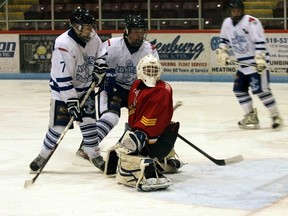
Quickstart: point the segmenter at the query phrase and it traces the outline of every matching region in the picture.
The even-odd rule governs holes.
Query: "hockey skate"
[[[105,161],[104,161],[102,156],[101,155],[95,158],[91,159],[91,162],[99,169],[104,172],[105,166]]]
[[[279,115],[277,116],[272,117],[272,128],[276,130],[281,129],[281,128],[283,125],[283,120]]]
[[[37,171],[45,164],[46,160],[47,159],[43,158],[40,154],[30,163],[30,169],[33,171]]]
[[[76,156],[78,156],[86,160],[89,160],[89,158],[87,154],[87,152],[86,154],[82,148],[84,145],[83,139],[82,141],[79,148],[76,153]]]
[[[238,126],[243,129],[258,129],[260,128],[259,121],[257,114],[257,111],[255,107],[253,110],[253,111],[245,115],[243,120],[242,120],[238,122]]]
[[[83,149],[79,148],[76,153],[76,155],[86,160],[89,160],[89,158],[87,154],[85,153]]]

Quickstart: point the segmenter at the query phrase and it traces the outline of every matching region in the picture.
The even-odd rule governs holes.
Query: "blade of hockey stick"
[[[35,176],[35,177],[30,180],[26,180],[24,184],[24,188],[26,188],[33,185],[34,183],[42,172],[42,171],[48,162],[51,157],[54,153],[60,143],[66,134],[69,129],[72,125],[74,120],[74,117],[71,117],[71,118],[64,130],[57,141],[54,147],[47,158],[42,167],[38,170],[36,175]],[[89,88],[80,104],[80,108],[82,108],[87,100],[92,91],[96,90],[95,89],[95,82],[93,82]]]
[[[195,149],[206,157],[213,162],[218,165],[221,166],[232,164],[238,163],[244,160],[242,155],[238,155],[230,158],[224,159],[216,159],[209,155],[205,152],[196,146],[185,138],[179,134],[177,136],[182,140]]]
[[[24,184],[24,188],[27,188],[33,185],[33,179],[31,180],[26,180]]]
[[[26,180],[24,186],[26,188],[33,185],[33,184],[37,179],[42,172],[42,171],[48,162],[52,155],[53,155],[59,144],[62,140],[69,129],[73,123],[74,119],[74,117],[72,117],[62,133],[59,138],[54,147],[50,153],[48,157],[41,168],[38,170],[34,178],[30,180]]]

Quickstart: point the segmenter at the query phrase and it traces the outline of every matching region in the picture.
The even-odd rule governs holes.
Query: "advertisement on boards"
[[[218,66],[216,59],[216,55],[215,51],[217,47],[219,42],[219,38],[216,34],[214,35],[211,33],[183,33],[179,34],[175,33],[169,34],[149,34],[148,39],[150,43],[156,46],[160,58],[164,73],[173,74],[173,73],[182,74],[196,74],[200,75],[207,74],[234,74],[236,70],[234,66],[222,67]]]
[[[266,43],[268,48],[270,52],[270,63],[269,68],[272,74],[275,75],[288,75],[288,36],[287,34],[283,34],[267,33],[266,36]]]
[[[18,73],[19,71],[19,35],[15,34],[1,34],[0,37],[0,72],[13,73]]]
[[[203,75],[207,74],[212,75],[222,74],[227,75],[234,75],[238,65],[230,65],[226,67],[222,67],[217,64],[215,51],[219,43],[219,34],[215,33],[200,33],[196,32],[194,33],[149,33],[146,38],[151,44],[155,46],[159,54],[163,72],[165,74]],[[0,37],[0,72],[5,73],[49,73],[51,65],[51,60],[54,42],[58,35],[54,34],[41,35],[33,34],[29,35],[7,34],[2,34]],[[268,67],[272,75],[281,76],[288,76],[288,35],[280,33],[266,33],[266,41],[267,47],[270,52],[270,63]],[[116,34],[98,34],[103,42],[111,37],[123,37],[122,33]]]
[[[20,71],[23,73],[46,73],[50,72],[51,64],[52,53],[55,40],[59,35],[59,34],[49,35],[20,35]],[[111,35],[98,35],[103,41],[108,39]]]
[[[20,35],[20,50],[21,48],[20,57],[20,71],[23,73],[28,73],[26,72],[32,73],[41,73],[48,72],[50,71],[52,54],[53,50],[54,41],[58,35]]]
[[[159,58],[160,58],[164,73],[194,74],[205,74],[209,73],[209,61],[207,61],[209,58],[209,48],[208,44],[209,36],[200,37],[198,34],[170,34],[166,35],[158,34],[160,35],[150,34],[150,43],[155,46],[159,54]]]

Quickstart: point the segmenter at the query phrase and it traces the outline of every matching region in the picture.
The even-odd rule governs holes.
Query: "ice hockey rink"
[[[174,103],[181,100],[182,104],[174,113],[173,120],[180,122],[180,134],[214,158],[224,159],[239,155],[244,157],[243,162],[220,167],[178,138],[176,142],[176,151],[180,158],[185,164],[179,173],[167,175],[173,183],[167,190],[152,192],[139,192],[132,188],[117,184],[115,178],[107,177],[86,161],[80,160],[74,155],[81,141],[80,131],[76,124],[75,130],[69,130],[39,177],[31,187],[24,189],[24,182],[33,178],[36,174],[30,174],[29,164],[38,154],[47,129],[50,97],[48,84],[48,80],[0,80],[1,103],[0,108],[1,129],[0,138],[1,146],[0,169],[1,174],[0,183],[0,216],[43,216],[60,215],[111,216],[115,215],[132,216],[189,216],[193,215],[202,216],[278,216],[287,215],[288,209],[288,127],[284,125],[281,131],[271,131],[271,120],[267,111],[257,98],[253,97],[262,129],[248,131],[239,129],[237,123],[243,116],[243,112],[232,92],[232,82],[169,82],[174,90]],[[288,85],[284,83],[272,83],[271,87],[278,104],[284,122],[288,123]],[[104,157],[106,149],[116,143],[123,132],[127,116],[126,110],[123,108],[121,120],[118,125],[100,145]]]

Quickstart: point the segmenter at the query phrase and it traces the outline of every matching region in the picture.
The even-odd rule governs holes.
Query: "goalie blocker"
[[[104,173],[108,175],[116,175],[116,181],[125,185],[135,187],[139,190],[144,191],[151,191],[163,189],[168,187],[172,184],[169,179],[165,177],[162,173],[177,173],[182,164],[180,161],[175,158],[176,154],[174,150],[174,145],[177,138],[179,127],[179,123],[171,122],[170,124],[154,144],[149,144],[146,142],[140,141],[143,136],[137,137],[137,132],[135,133],[127,129],[116,145],[108,149]]]

